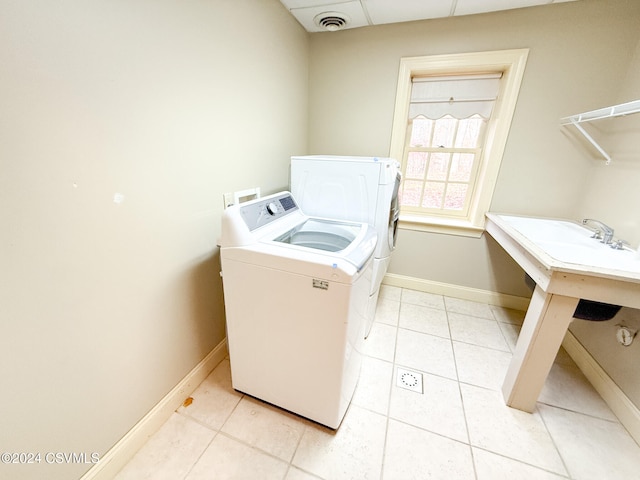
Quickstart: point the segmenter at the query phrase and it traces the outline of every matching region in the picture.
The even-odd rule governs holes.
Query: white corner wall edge
[[[401,287],[428,293],[437,294],[456,298],[499,306],[512,309],[526,311],[530,302],[529,298],[516,296],[474,288],[438,282],[395,274],[387,273],[383,279],[382,283],[386,285]]]
[[[79,480],[111,480],[159,428],[168,420],[171,415],[211,372],[227,355],[226,337],[203,359],[121,439],[88,471]]]
[[[564,348],[593,386],[637,443],[640,443],[640,410],[635,405],[615,383],[570,331],[567,331],[562,344]]]

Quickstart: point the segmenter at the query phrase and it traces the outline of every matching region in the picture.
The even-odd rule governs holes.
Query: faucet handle
[[[622,250],[626,247],[624,246],[628,246],[630,244],[627,241],[619,239],[611,243],[610,245],[612,249],[621,250]]]
[[[592,234],[590,238],[598,239],[599,240],[603,238],[601,230],[595,230],[593,234]]]

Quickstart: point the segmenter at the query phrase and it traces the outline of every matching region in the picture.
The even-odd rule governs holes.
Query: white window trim
[[[401,58],[391,140],[390,157],[402,160],[404,149],[412,82],[412,77],[418,75],[443,75],[499,71],[503,72],[501,88],[495,107],[495,114],[501,120],[489,123],[485,145],[486,153],[478,174],[477,187],[481,189],[474,197],[470,206],[469,215],[466,219],[456,219],[439,216],[411,215],[401,214],[399,220],[399,228],[478,237],[484,232],[485,214],[489,208],[495,187],[525,68],[529,50],[525,49],[510,50]]]

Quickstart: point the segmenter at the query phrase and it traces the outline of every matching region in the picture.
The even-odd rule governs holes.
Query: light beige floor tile
[[[388,434],[385,451],[385,459],[382,480],[407,480],[440,479],[475,480],[470,446],[393,420],[389,420]]]
[[[386,415],[388,410],[391,385],[393,373],[393,364],[388,362],[371,357],[364,356],[359,380],[351,403],[381,414]]]
[[[473,448],[473,455],[477,476],[477,480],[561,480],[567,478],[512,459],[511,459],[477,448]]]
[[[578,480],[640,480],[640,448],[620,424],[544,405],[539,405],[539,409],[548,428],[573,479]]]
[[[393,326],[374,322],[370,333],[364,342],[364,346],[363,351],[365,355],[392,362],[394,358],[397,328]]]
[[[501,390],[512,356],[511,353],[459,342],[453,342],[453,346],[459,380],[462,382],[478,386],[495,390]]]
[[[461,384],[461,389],[469,433],[472,445],[518,460],[561,475],[566,475],[565,468],[556,448],[538,412],[532,414],[513,409],[505,405],[501,392],[489,390],[469,385]]]
[[[451,313],[455,313],[490,319],[495,319],[490,308],[487,304],[461,299],[450,297],[444,297],[447,312]]]
[[[399,301],[379,297],[376,308],[374,322],[384,323],[390,325],[397,326],[400,307],[400,303]]]
[[[508,323],[498,322],[498,325],[508,346],[510,351],[514,352],[521,329],[521,325],[514,324]]]
[[[504,351],[511,352],[500,328],[495,320],[454,313],[448,313],[449,324],[451,331],[451,338],[454,340]]]
[[[489,307],[495,319],[496,320],[502,323],[505,323],[518,325],[522,325],[526,314],[526,311],[511,309],[494,305],[490,305]]]
[[[219,432],[184,480],[254,480],[258,478],[266,480],[280,480],[284,478],[288,468],[288,464],[242,443]]]
[[[295,466],[326,479],[336,480],[349,479],[379,479],[382,463],[386,424],[386,417],[361,408],[352,404],[338,430],[334,432],[328,429],[314,425],[308,427],[305,431],[292,463]]]
[[[209,426],[214,429],[219,430],[243,396],[234,390],[231,385],[231,377],[229,360],[225,358],[199,386],[192,395],[193,401],[188,407],[181,406],[178,411],[199,421]]]
[[[514,352],[521,329],[521,325],[499,322],[498,323],[511,352]],[[555,359],[556,363],[575,365],[575,362],[571,358],[563,347],[560,347]]]
[[[401,301],[402,292],[402,288],[394,286],[382,284],[380,287],[379,298],[382,298],[397,301]]]
[[[468,437],[458,382],[433,375],[423,374],[423,385],[424,393],[422,394],[399,387],[394,384],[392,388],[391,401],[389,412],[389,417],[462,442],[468,442]]]
[[[443,296],[429,293],[405,289],[403,288],[401,302],[406,303],[444,310],[445,308],[444,300]]]
[[[398,329],[397,348],[395,363],[409,368],[442,376],[453,379],[457,379],[452,347],[450,340],[430,335],[400,328]]]
[[[241,441],[264,451],[287,462],[291,460],[304,430],[306,422],[301,418],[276,407],[250,397],[245,396],[240,402],[222,428],[221,431]]]
[[[617,421],[616,417],[608,406],[576,365],[558,363],[554,363],[546,380],[538,401],[546,404],[589,415],[613,421]]]
[[[399,321],[399,327],[446,338],[450,337],[447,315],[444,310],[405,303],[400,306]]]
[[[311,474],[310,474],[299,469],[295,467],[291,466],[284,480],[317,480],[321,478]]]
[[[175,412],[163,425],[145,444],[133,458],[119,473],[114,479],[119,480],[141,480],[145,479],[172,480],[183,478],[212,440],[216,433],[212,430],[205,427]]]

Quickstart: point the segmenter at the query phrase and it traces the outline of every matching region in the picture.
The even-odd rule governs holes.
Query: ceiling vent
[[[324,12],[314,17],[315,24],[319,27],[326,30],[331,31],[336,31],[342,29],[347,26],[349,22],[349,18],[345,14],[337,12]]]

